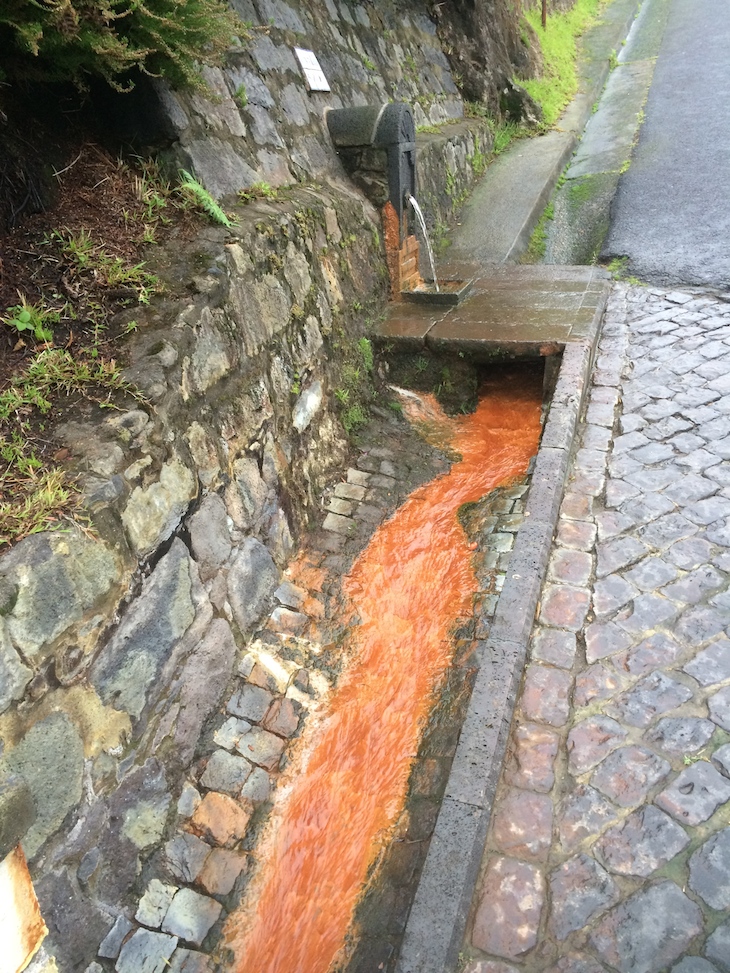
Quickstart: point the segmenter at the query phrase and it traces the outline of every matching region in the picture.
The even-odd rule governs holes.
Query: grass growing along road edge
[[[548,14],[546,30],[542,28],[539,5],[526,13],[525,18],[533,29],[539,41],[543,57],[543,73],[539,78],[519,80],[519,84],[541,105],[543,112],[543,123],[545,127],[552,127],[578,90],[577,57],[576,39],[590,26],[596,22],[607,0],[576,0],[575,4],[569,11]]]

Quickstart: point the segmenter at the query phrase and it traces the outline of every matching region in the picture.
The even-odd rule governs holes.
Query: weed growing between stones
[[[0,377],[0,454],[5,462],[0,475],[0,545],[58,525],[79,505],[73,484],[58,467],[68,451],[54,449],[49,431],[77,402],[87,401],[108,409],[121,400],[142,400],[136,388],[124,380],[118,362],[119,340],[137,329],[137,321],[123,309],[145,306],[161,288],[158,279],[139,258],[143,244],[156,241],[158,229],[186,220],[191,204],[181,191],[163,179],[155,162],[142,162],[137,170],[88,145],[67,169],[70,191],[57,214],[35,216],[4,240],[0,298],[0,335],[7,345]],[[104,203],[92,187],[105,183]]]
[[[533,232],[526,250],[521,259],[520,263],[538,263],[544,257],[546,249],[548,232],[548,224],[554,217],[554,206],[552,202],[547,205],[540,218]]]

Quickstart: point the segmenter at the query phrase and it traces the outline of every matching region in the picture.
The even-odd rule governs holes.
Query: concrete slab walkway
[[[703,292],[668,292],[616,284],[606,316],[585,419],[563,502],[493,811],[460,967],[471,973],[607,973],[717,973],[730,970],[730,463],[730,303]]]
[[[468,352],[471,356],[488,358],[496,353],[503,356],[524,357],[555,354],[569,342],[581,342],[594,335],[608,296],[610,279],[604,270],[594,267],[520,266],[483,266],[474,262],[453,260],[438,267],[441,279],[473,280],[473,291],[461,304],[452,307],[435,304],[396,303],[390,306],[386,318],[378,325],[377,338],[383,342],[395,342],[400,347],[428,347],[434,350]]]

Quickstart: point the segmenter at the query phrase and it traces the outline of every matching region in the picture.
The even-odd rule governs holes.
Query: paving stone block
[[[683,671],[693,677],[703,686],[709,686],[730,679],[730,639],[720,638],[705,649],[701,651],[688,664],[683,667]]]
[[[730,782],[708,762],[700,761],[683,770],[670,786],[656,797],[655,803],[665,810],[681,823],[692,825],[698,825],[711,817],[719,805],[730,799]]]
[[[294,635],[298,635],[304,632],[310,621],[309,617],[305,614],[297,612],[282,606],[277,606],[271,613],[267,627],[272,630],[283,634]]]
[[[713,964],[699,956],[688,956],[672,967],[671,973],[720,973]]]
[[[237,744],[241,737],[247,733],[251,728],[252,724],[245,720],[239,719],[235,717],[229,717],[219,729],[214,732],[214,741],[217,746],[230,751],[235,750]]]
[[[595,542],[596,532],[596,525],[590,522],[565,519],[561,518],[558,528],[557,537],[558,543],[565,547],[588,552],[592,550]]]
[[[628,501],[638,496],[641,492],[639,488],[621,479],[609,478],[606,483],[605,496],[605,504],[607,508],[618,508]]]
[[[663,779],[671,770],[669,763],[646,749],[636,746],[626,746],[614,751],[600,763],[591,776],[590,783],[607,797],[622,807],[635,807],[645,799],[651,789]]]
[[[638,534],[641,540],[657,550],[662,550],[677,541],[697,533],[698,526],[679,513],[667,514],[645,527],[639,527]]]
[[[237,801],[225,794],[212,791],[207,793],[191,818],[189,826],[194,833],[205,839],[208,843],[231,848],[245,836],[254,807],[246,801]]]
[[[463,973],[519,973],[518,968],[510,964],[499,961],[488,960],[486,961],[474,961],[468,964],[464,969]]]
[[[601,921],[589,939],[598,956],[623,973],[659,973],[684,953],[694,938],[703,928],[702,915],[697,905],[686,896],[673,882],[665,881],[641,890],[617,907]]]
[[[296,611],[300,609],[305,602],[308,596],[306,591],[300,587],[295,585],[285,579],[279,586],[274,593],[274,597],[278,602],[286,607]]]
[[[666,814],[657,808],[650,805],[643,807],[629,815],[622,823],[605,832],[594,847],[594,851],[609,870],[617,874],[647,877],[682,851],[690,841],[688,834]]]
[[[330,512],[343,516],[348,517],[352,515],[356,505],[351,501],[336,496],[329,499],[325,509]]]
[[[261,768],[255,767],[241,790],[240,797],[251,801],[255,804],[268,800],[271,789],[271,782],[268,773]]]
[[[210,957],[202,953],[178,947],[172,957],[167,973],[211,973],[212,967],[212,961]]]
[[[581,629],[590,605],[591,594],[588,588],[579,588],[567,585],[547,584],[543,590],[540,614],[540,620],[543,624],[575,632]]]
[[[549,663],[563,669],[570,670],[574,662],[576,650],[576,637],[574,633],[550,628],[538,628],[532,636],[530,652],[532,661],[540,661]]]
[[[598,660],[626,650],[631,646],[632,640],[631,636],[620,628],[613,622],[602,623],[594,622],[587,626],[585,631],[586,649],[586,659],[590,664]]]
[[[589,583],[593,569],[593,558],[591,553],[563,548],[558,548],[553,552],[547,575],[551,580],[576,585],[580,587],[585,586]]]
[[[231,698],[227,706],[228,712],[251,723],[258,723],[263,719],[274,698],[274,694],[258,686],[247,684],[240,688]]]
[[[176,881],[191,883],[197,878],[211,849],[206,843],[196,836],[188,833],[178,833],[165,844],[163,854],[163,864],[166,870]]]
[[[730,970],[730,922],[726,922],[717,927],[707,940],[704,951],[709,960],[711,960],[718,964],[719,968],[724,971]],[[698,973],[705,973],[705,971],[698,971]]]
[[[576,724],[570,731],[567,742],[568,764],[572,774],[582,774],[596,766],[612,751],[621,745],[627,736],[627,731],[611,718],[601,715],[588,718]]]
[[[623,536],[604,542],[599,542],[597,549],[597,574],[599,578],[609,575],[628,567],[649,553],[649,547],[635,536]]]
[[[508,750],[503,780],[509,785],[543,793],[547,793],[553,788],[555,760],[558,752],[559,738],[557,733],[547,727],[534,724],[520,724],[514,729]]]
[[[692,646],[696,647],[714,638],[724,632],[727,625],[727,614],[708,606],[698,606],[683,612],[675,628],[676,634]]]
[[[647,524],[661,517],[674,511],[676,507],[674,502],[662,494],[650,493],[631,500],[622,506],[621,513],[630,518],[633,522],[630,526],[638,524]]]
[[[710,720],[694,717],[668,717],[659,721],[646,736],[647,741],[659,747],[666,752],[672,754],[694,753],[703,748],[709,741],[715,730],[715,726]]]
[[[585,784],[579,784],[566,796],[558,807],[556,816],[560,843],[565,852],[574,852],[585,841],[592,840],[617,819],[617,809],[597,791]]]
[[[567,722],[570,709],[569,695],[572,683],[572,675],[562,670],[547,666],[532,665],[527,668],[520,701],[520,706],[528,721],[547,723],[553,726],[563,726]]]
[[[348,483],[356,486],[367,487],[372,475],[371,473],[353,468],[349,468],[346,475]]]
[[[601,663],[595,663],[576,676],[573,698],[575,706],[580,708],[588,705],[593,702],[610,698],[622,689],[622,680],[613,669]]]
[[[661,672],[654,672],[641,679],[632,689],[618,697],[607,710],[614,717],[633,726],[642,727],[648,726],[657,714],[662,714],[677,707],[692,697],[692,691],[685,685]]]
[[[569,492],[564,497],[560,509],[560,516],[568,520],[589,521],[593,513],[593,497]]]
[[[613,574],[595,583],[593,587],[593,605],[595,612],[599,615],[605,615],[613,613],[633,599],[638,594],[638,590],[628,581],[619,575]]]
[[[358,501],[364,500],[366,492],[366,486],[350,482],[337,484],[334,491],[334,496],[343,500]],[[372,476],[370,479],[370,485],[374,485]]]
[[[618,618],[616,622],[620,627],[633,636],[639,636],[669,622],[676,617],[679,612],[676,604],[660,595],[652,594],[643,594],[633,599],[633,610],[627,618]]]
[[[674,600],[685,604],[692,605],[697,603],[706,597],[708,593],[717,590],[725,584],[724,578],[709,564],[704,564],[699,569],[695,570],[680,580],[664,588],[663,593]]]
[[[605,541],[621,534],[633,527],[638,520],[632,515],[627,514],[623,508],[622,511],[610,510],[599,511],[595,516],[595,520],[597,527],[599,541]],[[629,507],[632,505],[624,505]]]
[[[232,891],[239,876],[247,867],[247,858],[244,852],[237,851],[224,848],[213,848],[197,880],[198,885],[211,895],[227,895]]]
[[[678,575],[676,568],[659,557],[646,557],[631,569],[623,573],[624,578],[633,585],[645,592],[652,592],[673,581]]]
[[[572,471],[569,478],[570,488],[573,492],[590,496],[597,497],[603,493],[606,480],[604,475],[596,473],[591,474]]]
[[[163,931],[168,933],[194,945],[200,946],[210,930],[221,914],[222,906],[215,900],[187,888],[183,888],[177,892],[168,911],[162,926]]]
[[[730,828],[725,828],[704,842],[692,855],[689,862],[690,874],[689,884],[692,890],[698,895],[713,909],[724,910],[730,908]]]
[[[536,866],[510,858],[494,856],[488,863],[481,891],[479,895],[472,933],[472,942],[475,947],[489,953],[509,959],[519,957],[535,946],[545,897],[544,878]]]
[[[697,473],[708,473],[710,469],[721,461],[720,457],[704,448],[700,447],[685,455],[677,455],[675,458],[675,464],[679,467],[684,467]],[[691,414],[687,413],[690,418],[695,417],[699,421],[701,417],[697,414],[697,410],[693,410]]]
[[[163,883],[159,879],[153,878],[149,883],[146,890],[139,903],[135,918],[137,922],[151,928],[159,928],[177,890],[176,886]]]
[[[665,633],[660,632],[651,635],[629,650],[617,653],[613,661],[617,669],[640,677],[660,667],[672,667],[686,652],[686,647],[681,645]]]
[[[584,928],[594,919],[619,900],[620,894],[616,884],[607,872],[592,858],[585,854],[580,854],[566,862],[552,872],[549,878],[552,906],[549,922],[550,929],[559,941],[565,940],[573,931]]]
[[[708,526],[726,518],[730,515],[730,500],[720,495],[715,495],[686,506],[683,511],[685,517],[693,523],[702,526]]]
[[[252,770],[251,764],[246,760],[222,749],[217,749],[210,757],[200,781],[203,786],[211,790],[218,791],[237,796],[241,790]]]
[[[614,454],[624,453],[644,445],[648,444],[649,440],[644,434],[636,430],[625,433],[615,438],[613,444],[613,450]],[[641,425],[645,425],[642,420]]]
[[[246,758],[246,760],[271,772],[278,768],[279,761],[286,745],[285,740],[259,727],[253,727],[245,736],[240,739],[236,749]]]
[[[295,700],[286,697],[275,700],[271,705],[262,723],[265,730],[288,739],[297,732],[302,706]]]
[[[167,968],[178,941],[176,937],[161,934],[145,929],[138,929],[122,948],[115,966],[116,973],[163,973]]]
[[[727,687],[709,697],[707,701],[708,705],[710,718],[717,724],[726,730],[730,730],[730,687]]]
[[[114,959],[116,960],[121,950],[123,943],[135,927],[134,924],[124,915],[118,917],[100,945],[97,954],[100,958]]]
[[[334,513],[328,513],[323,522],[323,529],[345,537],[349,536],[356,530],[354,522],[350,519]]]
[[[532,861],[546,861],[550,849],[552,836],[553,808],[551,798],[544,794],[509,788],[497,801],[493,812],[492,833],[492,840],[497,849],[505,855],[514,856]]]

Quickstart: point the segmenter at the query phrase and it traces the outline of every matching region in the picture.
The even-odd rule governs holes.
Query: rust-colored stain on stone
[[[411,767],[436,686],[454,651],[450,636],[455,619],[471,614],[472,593],[477,586],[471,563],[472,552],[456,516],[460,505],[481,498],[505,480],[523,473],[538,444],[542,393],[540,368],[530,374],[506,369],[485,387],[475,414],[449,420],[431,399],[417,417],[429,423],[431,438],[438,432],[461,457],[447,474],[416,490],[391,518],[379,528],[345,580],[345,591],[358,624],[352,627],[345,651],[347,665],[318,724],[296,753],[280,785],[279,798],[259,856],[260,866],[242,907],[230,915],[223,937],[236,956],[231,968],[241,973],[324,973],[345,956],[345,943],[361,889],[403,806]]]
[[[18,973],[25,968],[40,946],[48,931],[42,917],[22,848],[18,845],[0,864],[0,973]]]
[[[396,211],[391,202],[387,202],[382,211],[382,221],[385,241],[386,259],[390,277],[390,295],[392,300],[400,301],[402,291],[415,289],[422,281],[419,272],[419,245],[415,235],[407,236],[402,246],[400,239],[400,225]]]

